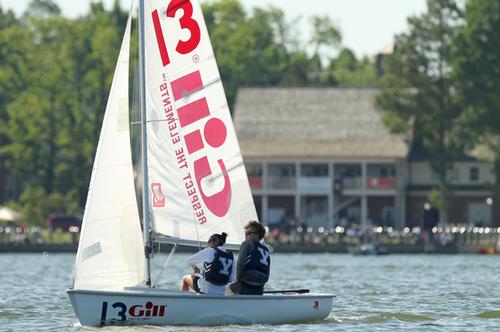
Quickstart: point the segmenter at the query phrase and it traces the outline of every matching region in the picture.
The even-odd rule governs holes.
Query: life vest
[[[216,285],[225,285],[229,282],[229,278],[231,274],[233,263],[234,265],[234,257],[232,253],[223,251],[217,248],[213,248],[216,252],[213,261],[209,263],[207,262],[204,263],[204,278],[209,282]]]
[[[253,251],[248,254],[245,261],[245,270],[255,270],[260,272],[268,276],[270,269],[270,254],[268,248],[258,241],[253,241],[254,245]]]

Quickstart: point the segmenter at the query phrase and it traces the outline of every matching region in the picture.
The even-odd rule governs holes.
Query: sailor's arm
[[[191,256],[187,259],[187,265],[192,266],[193,268],[198,264],[200,264],[206,261],[208,261],[209,257],[210,249],[212,248],[206,248]]]
[[[240,281],[240,279],[244,271],[244,270],[246,259],[248,255],[251,251],[254,244],[250,241],[245,241],[241,244],[236,267],[236,282]]]

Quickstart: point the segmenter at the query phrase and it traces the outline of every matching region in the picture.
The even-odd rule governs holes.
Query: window
[[[296,187],[295,168],[295,164],[268,164],[268,189],[295,189]]]
[[[280,177],[286,177],[295,176],[295,165],[293,164],[270,164],[268,169],[269,171],[269,175],[275,177],[275,176]]]
[[[369,164],[367,170],[367,188],[374,189],[390,189],[395,188],[396,180],[396,170],[394,164]]]
[[[474,181],[475,182],[479,181],[479,168],[477,167],[471,167],[470,170],[470,181]]]
[[[263,168],[261,164],[248,164],[246,167],[247,172],[250,185],[252,189],[262,189],[263,185],[262,176]]]
[[[246,167],[247,173],[249,177],[261,177],[262,175],[262,165],[260,164],[247,164]]]
[[[341,181],[344,189],[362,189],[361,164],[334,164],[334,176],[337,181]]]
[[[304,164],[302,165],[301,166],[301,176],[306,177],[328,177],[328,165],[326,164]]]

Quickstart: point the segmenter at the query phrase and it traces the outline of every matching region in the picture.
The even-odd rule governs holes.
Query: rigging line
[[[158,249],[156,253],[155,254],[155,255],[157,258],[156,266],[161,267],[160,261],[161,249],[161,243],[158,242]]]
[[[147,120],[146,122],[150,123],[161,122],[165,122],[170,120],[167,119],[157,119],[153,120]],[[175,119],[177,119],[176,117]]]
[[[195,225],[195,229],[197,238],[198,243],[199,241],[199,245],[198,248],[200,252],[201,250],[201,243],[199,235],[198,224],[197,219],[195,214],[194,209],[192,209],[193,217],[193,221]]]
[[[177,244],[175,244],[172,249],[170,253],[160,271],[157,276],[152,285],[153,288],[156,288],[157,285],[161,275],[166,269],[171,259],[175,253],[177,248]]]

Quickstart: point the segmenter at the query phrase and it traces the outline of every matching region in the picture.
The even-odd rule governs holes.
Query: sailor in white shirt
[[[225,250],[224,245],[227,235],[224,231],[222,234],[214,234],[210,237],[206,248],[188,258],[187,264],[193,267],[194,274],[189,275],[185,275],[182,279],[180,287],[180,291],[188,291],[192,288],[196,293],[211,295],[224,295],[227,284],[235,281],[236,271],[236,266],[233,254]],[[201,266],[198,269],[197,265]]]

